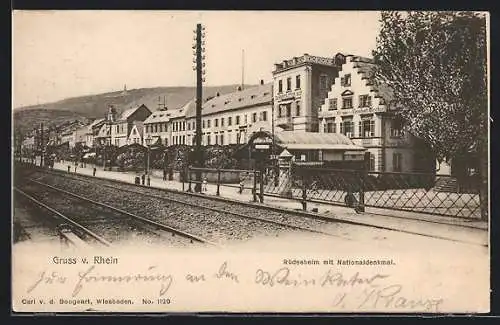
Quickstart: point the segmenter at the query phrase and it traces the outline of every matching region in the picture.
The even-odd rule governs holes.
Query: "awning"
[[[350,150],[354,152],[355,149],[356,151],[357,152],[364,152],[366,148],[360,147],[358,147],[354,145],[336,144],[318,143],[309,143],[305,144],[284,144],[282,145],[288,149],[295,150]]]
[[[364,155],[364,150],[356,150],[358,151],[348,150],[350,151],[345,151],[344,154],[347,155]]]

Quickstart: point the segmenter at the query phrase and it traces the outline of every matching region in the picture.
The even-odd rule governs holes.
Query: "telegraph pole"
[[[201,24],[197,24],[194,37],[195,43],[192,48],[193,48],[195,57],[192,62],[196,64],[193,68],[196,72],[196,118],[195,141],[195,151],[196,167],[201,168],[204,166],[202,147],[202,87],[205,80],[204,76],[205,72],[205,62],[204,64],[205,57],[204,53],[205,51],[205,43],[204,39],[205,37],[205,28]],[[201,192],[201,171],[196,171],[196,179],[195,192]]]
[[[43,123],[41,123],[40,141],[40,150],[41,154],[40,167],[43,167],[44,153],[44,132]]]

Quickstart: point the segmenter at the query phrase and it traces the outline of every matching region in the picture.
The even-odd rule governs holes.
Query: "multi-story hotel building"
[[[370,154],[370,169],[376,171],[393,171],[397,172],[416,171],[426,171],[433,168],[434,160],[429,152],[418,139],[406,132],[402,132],[402,125],[395,117],[395,108],[392,104],[392,93],[390,88],[383,84],[375,85],[373,79],[374,63],[372,59],[349,55],[339,54],[334,57],[335,64],[339,71],[339,75],[335,78],[319,112],[320,127],[318,131],[326,133],[341,133],[352,139],[355,144],[365,147]]]
[[[285,130],[292,131],[318,132],[318,112],[321,105],[328,92],[333,81],[338,76],[338,68],[334,63],[333,58],[329,58],[314,56],[305,54],[302,56],[286,60],[281,63],[275,64],[273,73],[274,91],[274,107],[275,125]]]

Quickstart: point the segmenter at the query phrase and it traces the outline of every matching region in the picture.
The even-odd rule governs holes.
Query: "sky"
[[[374,48],[379,29],[379,12],[371,11],[330,12],[298,11],[210,11],[14,11],[13,19],[13,107],[47,103],[70,97],[121,90],[126,83],[128,89],[165,86],[195,86],[195,74],[193,70],[193,32],[199,22],[205,26],[206,84],[211,86],[242,83],[242,61],[244,61],[244,84],[256,84],[262,79],[267,82],[272,80],[273,64],[306,53],[313,55],[331,57],[338,52],[369,56]]]

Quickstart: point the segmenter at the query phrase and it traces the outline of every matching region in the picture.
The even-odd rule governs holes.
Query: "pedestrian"
[[[167,179],[167,170],[165,169],[163,169],[163,180],[166,181]]]
[[[68,173],[70,173],[71,167],[69,164],[67,167]]]
[[[143,174],[141,178],[142,178],[142,185],[145,185],[145,174]]]
[[[94,167],[93,170],[93,176],[97,175],[96,174],[96,167]]]
[[[78,165],[76,163],[74,167],[74,171],[76,174],[77,168]]]
[[[203,180],[203,184],[202,191],[206,192],[207,190],[207,182],[208,184],[207,179],[207,177],[205,176]]]
[[[241,180],[239,184],[239,194],[242,194],[244,189],[244,180]]]
[[[148,174],[147,179],[147,186],[150,186],[150,177]]]

